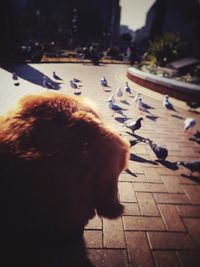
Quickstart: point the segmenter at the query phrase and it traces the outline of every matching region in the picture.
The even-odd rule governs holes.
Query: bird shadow
[[[16,64],[2,63],[1,62],[0,67],[11,73],[15,72],[17,76],[23,79],[35,84],[43,87],[43,76],[45,76],[49,79],[47,80],[54,85],[55,85],[56,89],[60,89],[60,88],[59,84],[55,83],[51,78],[47,77],[47,75],[37,70],[31,66],[27,64]]]
[[[156,122],[156,121],[159,117],[160,116],[150,115],[149,115],[144,116],[148,119],[153,121]]]
[[[78,95],[77,96],[81,95],[81,92],[74,92],[74,95]]]
[[[200,114],[200,111],[189,109],[188,111],[192,112],[190,113]]]
[[[176,162],[171,162],[166,160],[162,161],[164,160],[157,160],[155,161],[167,168],[174,171],[178,169],[179,169]]]
[[[200,184],[200,176],[196,176],[184,174],[181,174],[181,176],[189,179],[196,183]]]
[[[155,108],[145,103],[143,103],[144,108],[147,109],[155,109]]]
[[[178,119],[182,120],[185,119],[181,116],[174,114],[172,114],[171,117],[174,117]]]
[[[145,142],[146,140],[147,139],[143,137],[136,134],[132,133],[126,131],[126,133],[134,137],[141,142]]]
[[[131,153],[130,156],[130,160],[133,161],[134,161],[142,163],[149,163],[154,165],[158,165],[158,163],[156,161],[148,160],[137,155]]]
[[[128,105],[130,105],[130,103],[126,100],[120,100],[121,103]]]
[[[136,177],[138,176],[129,169],[125,169],[125,172],[135,177]]]
[[[111,92],[113,90],[111,89],[105,89],[104,87],[104,92]]]
[[[130,119],[126,117],[116,117],[114,118],[117,122],[122,123],[124,123],[128,120]]]
[[[142,141],[135,139],[137,140],[129,140],[130,146],[131,147],[132,147],[141,142]]]
[[[190,140],[197,143],[198,144],[200,144],[200,131],[198,131],[190,138],[188,139]]]

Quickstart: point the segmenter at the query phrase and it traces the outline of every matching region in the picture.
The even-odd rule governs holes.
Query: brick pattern
[[[129,81],[129,85],[136,91],[141,92],[143,101],[152,107],[149,113],[141,113],[137,108],[132,97],[124,92],[124,98],[129,105],[122,103],[117,99],[117,104],[128,110],[124,112],[129,119],[136,119],[141,116],[144,118],[141,129],[135,132],[136,137],[130,136],[130,130],[117,120],[122,116],[116,114],[114,118],[106,103],[110,95],[99,86],[99,80],[106,73],[110,86],[111,94],[120,85],[126,81],[127,66],[117,65],[107,65],[102,68],[76,64],[42,64],[30,66],[49,77],[56,68],[59,75],[67,81],[78,75],[83,84],[82,96],[90,98],[94,101],[102,116],[106,122],[128,140],[135,140],[140,137],[152,139],[156,143],[167,147],[169,154],[166,162],[159,162],[147,143],[140,142],[131,147],[131,155],[128,168],[119,176],[119,197],[125,208],[123,216],[115,220],[102,219],[96,216],[86,225],[84,235],[89,257],[96,267],[164,267],[168,266],[195,267],[200,266],[200,186],[198,177],[192,179],[188,176],[189,172],[184,168],[177,169],[175,162],[182,160],[192,160],[199,159],[200,151],[199,145],[189,140],[189,135],[183,133],[184,118],[191,117],[196,118],[197,124],[196,129],[200,129],[200,123],[199,114],[187,110],[184,104],[174,99],[170,99],[176,108],[177,112],[166,111],[162,105],[163,96]],[[20,79],[20,87],[10,86],[10,73],[0,69],[3,85],[1,90],[0,109],[1,114],[22,95],[45,90],[41,87],[24,79]],[[73,94],[73,90],[65,84],[61,84],[61,88],[58,93]],[[23,66],[19,66],[22,72]]]

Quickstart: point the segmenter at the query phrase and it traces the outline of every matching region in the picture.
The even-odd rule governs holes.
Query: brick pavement
[[[194,160],[200,158],[200,146],[196,143],[189,140],[189,136],[183,132],[183,120],[187,117],[195,117],[198,123],[197,129],[200,129],[200,118],[199,112],[190,112],[183,102],[171,99],[176,108],[177,112],[166,112],[162,106],[162,95],[148,90],[130,81],[130,86],[141,93],[144,101],[152,107],[149,114],[141,114],[133,102],[133,98],[124,93],[123,99],[128,102],[121,102],[117,99],[117,104],[126,109],[125,113],[128,118],[135,119],[143,115],[142,128],[135,133],[139,136],[148,137],[158,143],[166,146],[170,152],[165,165],[158,162],[154,154],[146,143],[140,142],[131,148],[131,157],[129,161],[129,172],[124,171],[119,178],[119,192],[120,198],[125,207],[124,215],[116,220],[109,220],[96,217],[86,226],[84,234],[88,250],[88,254],[93,263],[98,267],[163,267],[167,266],[188,267],[200,266],[200,176],[190,180],[187,169],[175,169],[174,162],[182,160]],[[76,64],[31,64],[32,68],[36,69],[39,74],[35,73],[35,77],[30,77],[26,80],[26,75],[22,76],[19,87],[14,86],[9,72],[0,68],[0,75],[2,82],[0,86],[0,112],[3,112],[23,94],[46,90],[34,82],[43,74],[52,77],[52,71],[56,70],[57,74],[65,79],[61,87],[61,93],[73,94],[73,89],[69,88],[68,81],[74,77],[80,78],[83,86],[81,89],[82,95],[91,98],[96,104],[106,122],[116,129],[126,138],[130,140],[136,139],[128,134],[129,130],[120,122],[120,114],[113,118],[106,104],[107,97],[126,81],[126,66],[118,65],[95,66]],[[104,92],[99,85],[99,80],[104,75],[108,78],[111,92]]]

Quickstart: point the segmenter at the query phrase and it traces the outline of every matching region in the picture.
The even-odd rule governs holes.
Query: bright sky
[[[156,0],[120,0],[121,12],[121,25],[127,25],[130,29],[135,31],[136,30],[144,26],[145,25],[146,15],[147,12],[152,5],[155,1]]]

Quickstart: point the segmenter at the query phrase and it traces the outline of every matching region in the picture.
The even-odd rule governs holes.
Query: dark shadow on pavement
[[[157,160],[155,161],[167,168],[174,171],[178,169],[177,163],[175,162],[165,161],[159,160]]]
[[[181,120],[185,119],[183,117],[175,114],[172,114],[171,116]]]
[[[148,160],[146,159],[131,153],[130,156],[130,160],[142,163],[149,163],[154,165],[158,165],[158,163],[154,161],[150,160]]]
[[[128,169],[126,169],[125,172],[135,177],[137,177],[137,175],[130,170]]]
[[[145,116],[148,120],[149,119],[155,122],[156,122],[156,121],[159,117],[160,116],[151,115],[147,115]]]
[[[121,103],[128,105],[130,105],[128,101],[124,100],[120,100]]]
[[[145,142],[146,140],[147,139],[134,133],[126,132],[128,134],[134,137],[141,142]]]
[[[130,119],[126,117],[116,117],[114,118],[117,122],[122,123],[124,123],[128,120]]]
[[[54,85],[56,90],[60,89],[59,83],[54,82],[54,81],[43,73],[35,69],[34,68],[34,67],[27,64],[5,64],[1,63],[0,66],[2,68],[11,73],[11,74],[15,72],[18,77],[23,79],[40,86],[44,87],[43,84],[43,76],[45,76],[49,79],[47,80]],[[11,78],[12,80],[12,77]]]
[[[181,176],[189,179],[195,182],[196,183],[200,184],[200,176],[195,176],[191,175],[181,174]]]

